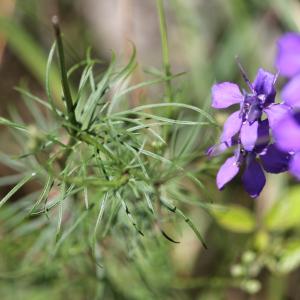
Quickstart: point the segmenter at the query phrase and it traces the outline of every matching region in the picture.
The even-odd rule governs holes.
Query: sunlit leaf
[[[282,273],[288,273],[294,270],[298,267],[300,266],[300,242],[299,240],[295,240],[287,243],[282,250],[282,252],[278,261],[277,266],[277,270]]]
[[[243,207],[236,205],[230,205],[225,207],[213,206],[209,209],[211,213],[220,226],[230,231],[238,233],[250,233],[255,229],[256,225],[256,221],[254,216],[251,211]]]
[[[300,225],[300,187],[294,187],[287,193],[286,197],[278,200],[270,210],[267,214],[265,218],[265,224],[268,229],[276,231],[286,230]]]

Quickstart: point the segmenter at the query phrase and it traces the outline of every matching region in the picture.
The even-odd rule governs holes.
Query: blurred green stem
[[[239,288],[242,281],[243,280],[233,280],[232,278],[214,277],[215,278],[209,277],[197,277],[199,278],[179,279],[181,280],[177,279],[173,284],[174,289],[192,289],[204,287],[215,288],[215,289],[219,288],[230,287],[235,287]]]
[[[269,279],[268,286],[268,296],[270,297],[269,299],[275,300],[279,300],[284,298],[285,291],[287,287],[287,281],[285,277],[283,276],[275,275],[271,275]]]
[[[166,18],[164,10],[163,0],[156,0],[159,19],[160,33],[161,37],[162,55],[164,69],[165,75],[166,77],[170,77],[172,76],[170,63],[169,54],[168,42],[167,31]],[[167,79],[169,80],[166,80],[166,92],[167,100],[168,102],[172,102],[172,95],[173,97],[171,79]]]

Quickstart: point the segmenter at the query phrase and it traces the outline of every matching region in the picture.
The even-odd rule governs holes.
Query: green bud
[[[252,279],[254,280],[248,280],[244,282],[243,282],[242,286],[241,286],[243,290],[244,290],[250,294],[254,294],[260,291],[261,287],[261,283],[257,280]]]
[[[27,147],[30,152],[34,152],[38,150],[40,146],[44,143],[45,139],[45,137],[43,133],[35,126],[34,125],[30,125],[28,128],[29,134],[29,139],[27,143]]]
[[[255,259],[256,258],[256,254],[252,251],[247,251],[242,255],[242,259],[243,263],[248,264],[252,263]]]
[[[164,146],[164,144],[162,142],[158,141],[153,141],[151,144],[151,145],[154,149],[159,150],[163,148]]]
[[[256,235],[254,240],[254,244],[256,249],[261,252],[267,248],[269,244],[269,240],[270,238],[267,232],[262,230],[260,230]]]
[[[235,277],[238,277],[243,275],[244,274],[244,270],[243,266],[239,264],[234,264],[236,265],[231,266],[230,271],[231,275]]]

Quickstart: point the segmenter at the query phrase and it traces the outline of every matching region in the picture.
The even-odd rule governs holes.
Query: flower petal
[[[276,60],[276,66],[282,75],[289,77],[296,75],[300,70],[300,34],[294,33],[287,33],[280,38],[277,43],[278,49]]]
[[[250,125],[249,122],[244,122],[246,123],[242,124],[240,135],[241,139],[241,142],[245,150],[250,151],[252,151],[256,143],[258,135],[258,123],[257,121]]]
[[[217,186],[221,191],[225,185],[226,184],[234,178],[239,171],[239,167],[235,156],[228,158],[225,162],[220,168],[218,172],[216,180],[217,184]]]
[[[215,84],[212,88],[212,107],[218,109],[222,108],[226,108],[234,104],[235,104],[239,103],[243,101],[243,96],[240,91],[239,87],[236,84],[228,82],[224,82],[219,84]]]
[[[299,180],[300,180],[300,152],[298,153],[296,153],[293,157],[290,162],[289,169],[292,174]]]
[[[242,122],[241,118],[240,117],[240,112],[238,111],[233,113],[229,116],[224,124],[223,130],[222,134],[220,138],[221,142],[224,142],[229,140],[237,133],[238,133],[241,128]]]
[[[282,91],[281,94],[282,99],[284,102],[292,107],[300,107],[300,75],[293,77],[285,86],[284,86]],[[300,56],[300,51],[299,53],[299,58]]]
[[[282,151],[289,152],[296,152],[300,151],[300,125],[296,120],[292,113],[288,114],[279,121],[273,129],[273,134],[277,145]]]
[[[275,96],[275,89],[274,85],[275,75],[266,71],[261,68],[260,68],[253,83],[254,90],[255,90],[258,95],[264,95],[268,96],[269,95],[273,95],[274,98]]]
[[[223,142],[219,144],[217,144],[211,147],[207,150],[206,154],[211,157],[217,156],[221,154],[227,150],[228,148],[232,146],[231,140],[227,142]]]
[[[288,169],[289,162],[291,158],[291,156],[289,153],[279,150],[275,144],[271,144],[263,155],[260,156],[262,163],[263,166],[266,171],[270,173],[279,173],[287,171]]]
[[[269,128],[269,123],[267,119],[263,120],[264,121],[259,122],[258,129],[258,133],[257,140],[255,145],[255,149],[256,153],[260,153],[261,152],[266,148],[268,144],[270,139]]]
[[[262,190],[266,182],[266,179],[263,171],[261,167],[254,157],[249,160],[242,177],[243,184],[245,189],[250,196],[254,198],[258,196]]]
[[[263,111],[267,114],[267,115],[269,122],[271,128],[273,128],[285,114],[291,111],[291,107],[287,105],[283,104],[274,104],[272,105],[271,105]]]

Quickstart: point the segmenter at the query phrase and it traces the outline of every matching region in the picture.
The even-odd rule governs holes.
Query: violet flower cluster
[[[240,91],[239,85],[229,82],[215,84],[212,88],[212,107],[216,109],[223,109],[235,105],[239,105],[239,109],[230,115],[224,125],[219,143],[209,149],[208,155],[215,156],[220,154],[229,148],[233,153],[218,170],[216,181],[220,190],[238,174],[241,169],[242,173],[242,182],[247,193],[252,197],[258,197],[266,182],[265,172],[272,173],[278,173],[289,171],[300,180],[300,34],[288,33],[278,41],[278,54],[276,60],[276,65],[280,75],[284,75],[290,79],[281,92],[282,102],[275,102],[276,93],[275,86],[277,76],[262,69],[258,70],[255,80],[251,83],[241,67],[243,77],[249,89]]]

